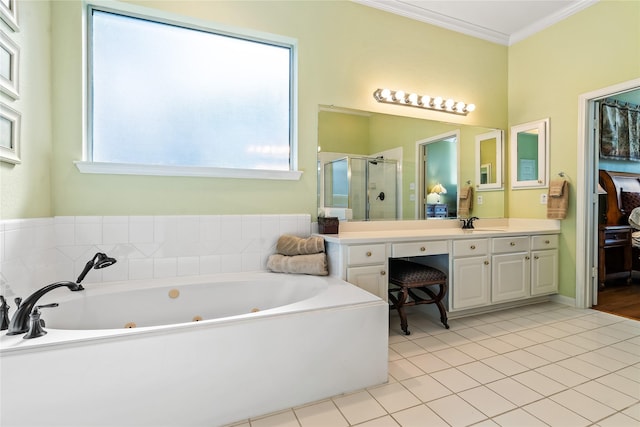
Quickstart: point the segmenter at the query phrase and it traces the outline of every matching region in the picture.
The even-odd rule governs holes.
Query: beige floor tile
[[[558,365],[566,368],[582,375],[586,376],[591,379],[594,379],[602,376],[608,374],[608,371],[597,366],[579,359],[574,357],[562,360],[556,363]]]
[[[479,360],[497,355],[497,353],[477,343],[474,342],[458,346],[456,348],[461,351],[473,358]]]
[[[456,348],[449,348],[432,352],[431,354],[439,358],[447,363],[452,366],[456,366],[468,363],[475,361],[475,359],[469,356],[465,353],[461,351]]]
[[[369,392],[387,412],[391,413],[417,405],[421,403],[415,396],[400,383],[395,383],[369,389]]]
[[[483,359],[483,363],[491,367],[508,376],[514,375],[523,372],[527,371],[527,368],[519,363],[503,355],[499,355],[489,358]]]
[[[640,421],[640,403],[637,403],[621,412],[625,413],[624,414],[637,420]]]
[[[417,355],[426,353],[426,350],[413,342],[414,341],[406,341],[402,342],[396,343],[388,345],[391,349],[403,357],[409,357]]]
[[[287,411],[283,412],[272,415],[257,419],[251,419],[251,427],[299,427],[300,425],[292,409]]]
[[[457,395],[489,417],[492,417],[507,412],[516,408],[516,405],[501,396],[485,386],[484,386],[464,391]]]
[[[574,387],[580,384],[588,382],[589,378],[586,377],[570,370],[557,364],[551,364],[536,369],[535,371],[540,373],[568,387]]]
[[[343,415],[351,425],[356,424],[386,415],[387,413],[381,405],[366,391],[363,391],[332,399]]]
[[[365,422],[361,424],[358,424],[358,427],[398,427],[399,425],[390,415],[386,415],[386,416]]]
[[[439,350],[450,347],[450,346],[437,338],[433,336],[427,336],[429,337],[418,338],[413,340],[413,342],[428,351],[431,352]]]
[[[406,359],[399,359],[401,360],[391,361],[388,364],[388,370],[389,374],[394,378],[399,381],[409,378],[417,376],[424,375],[424,372],[415,365]]]
[[[408,379],[401,382],[401,384],[405,387],[419,399],[423,402],[428,402],[452,394],[451,390],[446,387],[429,375],[424,375],[422,376]]]
[[[544,396],[548,396],[559,392],[566,389],[566,386],[554,380],[535,371],[529,371],[513,376],[512,378],[540,394]]]
[[[636,403],[636,400],[629,396],[612,388],[600,383],[596,381],[591,381],[572,388],[575,390],[604,404],[618,410],[623,410]]]
[[[498,416],[492,419],[499,425],[505,427],[546,427],[549,425],[525,411],[521,409],[517,409],[512,411]]]
[[[426,373],[430,373],[442,370],[451,368],[451,365],[440,358],[431,353],[429,353],[407,359],[413,364],[419,368]]]
[[[457,395],[452,395],[427,403],[427,406],[452,426],[467,426],[481,421],[487,418],[484,414],[465,401]]]
[[[332,401],[325,401],[319,403],[306,406],[295,409],[294,411],[302,427],[325,427],[330,426],[335,427],[348,426],[348,423]]]
[[[601,427],[637,427],[639,421],[622,413],[618,413],[598,422],[597,425]]]
[[[518,406],[525,405],[543,398],[543,396],[520,383],[510,378],[505,378],[489,384],[487,384],[487,387]]]
[[[480,385],[477,381],[460,371],[454,368],[453,368],[429,374],[435,379],[449,389],[456,393],[465,390],[476,387]]]
[[[427,405],[421,405],[404,410],[392,414],[393,418],[403,427],[423,427],[427,426],[432,427],[449,427],[449,425],[432,410]]]
[[[533,369],[549,364],[549,361],[536,355],[531,353],[526,350],[521,349],[513,352],[505,353],[504,356],[530,369]]]
[[[637,382],[623,376],[616,374],[611,374],[597,379],[596,381],[609,387],[626,394],[637,400],[640,400],[640,383]]]
[[[479,361],[459,366],[456,368],[461,371],[477,381],[481,384],[486,384],[500,379],[505,378],[505,375],[485,364]]]
[[[563,406],[594,422],[609,416],[616,412],[616,410],[597,401],[574,390],[567,390],[550,397],[550,399]]]
[[[542,358],[549,362],[557,362],[561,360],[571,357],[565,353],[551,347],[552,342],[546,342],[548,343],[539,344],[529,347],[525,350],[530,353]],[[585,352],[582,349],[580,353]]]
[[[590,425],[590,421],[574,412],[555,402],[549,399],[544,399],[525,406],[523,409],[544,422],[552,426],[573,427],[582,427]]]

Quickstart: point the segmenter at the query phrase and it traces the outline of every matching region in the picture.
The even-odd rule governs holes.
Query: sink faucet
[[[67,281],[61,281],[46,286],[38,290],[25,299],[20,305],[12,318],[6,335],[15,335],[27,332],[29,329],[29,317],[39,299],[47,293],[60,287],[67,287],[72,291],[81,291],[85,289],[78,283]]]
[[[474,216],[467,219],[461,219],[459,220],[463,223],[462,228],[463,229],[474,229],[474,221],[479,219],[479,218]]]

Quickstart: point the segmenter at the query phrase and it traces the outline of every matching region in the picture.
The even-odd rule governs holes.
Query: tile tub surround
[[[280,234],[291,234],[306,238],[311,232],[311,219],[309,214],[289,214],[285,215],[213,215],[191,216],[61,216],[50,218],[7,220],[0,221],[0,293],[8,298],[12,307],[15,296],[25,297],[42,286],[60,280],[75,280],[88,260],[97,252],[104,252],[119,261],[109,268],[90,271],[83,283],[87,284],[108,281],[146,279],[232,272],[244,272],[265,270],[267,257],[273,253]]]

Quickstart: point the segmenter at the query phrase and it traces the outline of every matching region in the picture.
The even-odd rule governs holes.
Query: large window
[[[86,163],[132,165],[178,167],[182,170],[192,167],[255,170],[288,171],[295,169],[294,60],[294,43],[221,31],[208,27],[143,15],[88,6],[88,122]]]

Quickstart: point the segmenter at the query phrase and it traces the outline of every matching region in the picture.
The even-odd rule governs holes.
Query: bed
[[[617,226],[630,226],[629,221],[630,214],[636,209],[640,208],[640,173],[630,173],[599,170],[599,182],[606,192],[606,208],[604,220],[604,228],[614,228]],[[633,245],[638,245],[638,240],[631,237],[632,234],[640,231],[632,227],[629,231],[628,245],[632,248],[629,250],[631,254],[631,267],[633,271],[640,271],[640,247]],[[637,215],[637,210],[633,216]]]

